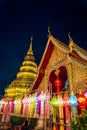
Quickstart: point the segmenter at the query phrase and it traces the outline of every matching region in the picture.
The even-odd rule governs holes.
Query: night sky
[[[15,79],[18,71],[29,47],[31,34],[32,36],[33,34],[33,48],[36,61],[36,62],[39,66],[40,61],[46,45],[48,32],[47,31],[48,26],[50,26],[50,28],[52,35],[61,41],[67,44],[68,46],[68,34],[70,31],[71,35],[71,36],[78,45],[83,48],[87,50],[87,0],[0,0],[0,95],[4,94],[4,88],[11,83],[11,81]]]

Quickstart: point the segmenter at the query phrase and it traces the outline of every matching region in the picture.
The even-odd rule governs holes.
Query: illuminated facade
[[[37,64],[35,63],[35,59],[32,48],[32,39],[31,37],[31,41],[30,45],[29,50],[28,50],[23,62],[22,63],[22,67],[21,65],[20,70],[18,73],[17,72],[16,79],[12,81],[10,85],[5,89],[5,97],[10,98],[21,97],[25,95],[26,95],[35,79],[37,74]]]
[[[52,92],[55,93],[57,92],[57,88],[55,82],[55,81],[58,77],[60,80],[60,85],[59,87],[60,91],[64,91],[68,89],[67,86],[69,87],[69,92],[74,91],[74,94],[79,92],[80,89],[86,89],[87,87],[87,51],[77,45],[70,36],[70,33],[69,36],[69,45],[67,45],[64,43],[53,37],[49,31],[49,34],[47,44],[45,48],[44,54],[43,54],[38,70],[38,74],[34,83],[34,84],[31,89],[31,92],[35,90],[41,91],[45,91],[44,92],[48,89],[49,82],[51,83],[52,87]]]
[[[30,117],[38,117],[41,119],[45,118],[44,119],[44,127],[46,130],[46,119],[52,124],[53,122],[53,130],[57,128],[54,127],[57,126],[59,130],[70,130],[70,119],[75,118],[76,114],[80,114],[84,112],[85,109],[87,109],[87,51],[78,46],[73,40],[70,36],[70,34],[68,35],[69,39],[69,45],[67,45],[63,43],[57,39],[52,36],[49,30],[48,29],[49,34],[47,44],[38,69],[38,74],[37,71],[37,66],[33,55],[32,46],[32,40],[30,46],[30,47],[25,57],[21,67],[20,68],[20,72],[17,73],[17,77],[9,86],[5,91],[5,97],[13,98],[16,97],[20,97],[19,99],[15,98],[14,102],[13,99],[10,104],[11,108],[10,112],[17,114]],[[2,107],[3,101],[2,99],[1,103],[1,107]],[[14,111],[12,110],[13,108],[13,101],[14,103]],[[52,119],[51,121],[49,120]]]
[[[51,113],[49,110],[49,115],[51,114],[53,115],[53,119],[52,120],[54,124],[53,128],[55,129],[55,124],[59,124],[58,127],[59,130],[65,130],[64,125],[68,130],[70,119],[71,119],[75,116],[72,115],[76,115],[76,111],[79,114],[81,110],[79,112],[79,105],[77,110],[77,103],[76,105],[74,101],[73,107],[71,106],[70,108],[70,101],[68,97],[70,96],[73,91],[76,96],[77,93],[78,95],[80,91],[84,92],[86,90],[87,92],[87,51],[78,46],[73,40],[70,35],[71,34],[68,35],[69,39],[69,45],[67,45],[63,43],[57,39],[52,36],[50,32],[49,33],[48,40],[46,45],[45,50],[40,63],[38,71],[38,74],[34,83],[30,90],[31,92],[32,93],[36,91],[38,93],[43,91],[46,94],[48,92],[50,93],[51,107]],[[44,118],[46,118],[47,117],[45,113],[44,114]],[[45,108],[45,112],[46,110],[48,108]],[[46,102],[45,100],[45,104],[46,106]],[[76,98],[75,101],[77,101]]]

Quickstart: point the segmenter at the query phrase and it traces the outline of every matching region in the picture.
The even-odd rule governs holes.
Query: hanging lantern
[[[65,113],[66,123],[69,123],[70,119],[70,112],[69,101],[69,97],[67,92],[65,92],[64,95],[64,100],[63,98],[65,109]]]
[[[67,91],[65,94],[64,92],[64,96],[63,103],[64,101],[64,106],[69,106],[69,97]]]
[[[38,100],[43,101],[46,99],[46,95],[42,90],[40,96],[39,94]]]
[[[55,85],[57,88],[57,92],[60,92],[61,82],[60,78],[58,76],[57,79],[55,81]]]
[[[71,106],[72,107],[76,107],[78,105],[77,98],[73,93],[72,91],[70,98],[69,96],[70,107]]]
[[[81,106],[86,106],[87,104],[86,102],[86,98],[82,92],[81,91],[78,97],[78,105]]]
[[[56,112],[57,104],[57,100],[56,95],[54,95],[50,102],[50,103],[52,107],[53,120],[53,123],[56,123]]]
[[[69,99],[69,100],[71,108],[71,114],[72,112],[71,116],[72,114],[72,119],[76,118],[77,111],[77,107],[78,103],[77,98],[72,91],[70,98]]]
[[[57,107],[57,100],[56,96],[53,96],[52,101],[51,99],[50,103],[52,106],[53,107]]]
[[[63,101],[62,94],[59,94],[57,100],[57,106],[62,107],[63,107],[64,103]]]

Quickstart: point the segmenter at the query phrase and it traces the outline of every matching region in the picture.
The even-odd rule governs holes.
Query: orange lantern
[[[57,88],[57,92],[60,92],[61,82],[60,78],[58,76],[57,79],[55,81],[55,85]]]

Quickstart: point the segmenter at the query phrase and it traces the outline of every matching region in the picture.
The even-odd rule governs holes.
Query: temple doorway
[[[62,66],[57,69],[59,70],[54,70],[50,73],[49,80],[50,84],[51,82],[52,90],[52,97],[56,96],[57,100],[58,98],[58,103],[59,103],[57,107],[53,108],[53,111],[55,111],[56,116],[53,116],[53,123],[59,124],[58,125],[59,128],[60,126],[60,130],[62,129],[66,129],[65,126],[66,128],[65,124],[67,124],[70,119],[70,109],[68,104],[66,108],[63,102],[63,101],[67,99],[63,99],[66,98],[68,99],[69,84],[68,80],[67,71],[65,66]]]

